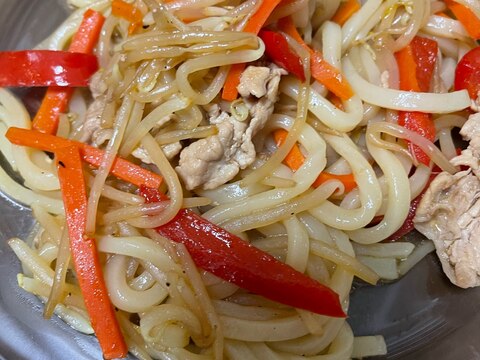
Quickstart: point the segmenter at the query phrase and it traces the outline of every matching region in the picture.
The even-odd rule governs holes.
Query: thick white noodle
[[[381,205],[382,197],[380,186],[376,175],[372,167],[350,138],[346,136],[340,137],[329,135],[324,135],[325,139],[332,148],[339,154],[348,161],[360,192],[361,207],[353,209],[347,209],[341,208],[330,201],[327,201],[318,207],[310,210],[313,215],[321,221],[332,227],[344,230],[353,230],[361,228],[370,223]]]
[[[467,91],[463,90],[446,93],[432,93],[412,92],[382,88],[367,81],[359,74],[348,57],[343,59],[343,67],[344,73],[354,90],[363,101],[388,109],[408,111],[418,111],[430,113],[448,113],[462,110],[470,106],[470,99]]]
[[[328,100],[312,89],[310,89],[309,101],[308,108],[319,120],[330,128],[336,130],[343,132],[347,132],[352,130],[359,124],[362,119],[363,113],[363,107],[360,98],[356,95],[352,96],[350,99],[343,102],[345,111],[341,111]],[[283,80],[280,87],[281,92],[282,92],[296,100],[298,99],[298,82],[292,78],[288,78]]]

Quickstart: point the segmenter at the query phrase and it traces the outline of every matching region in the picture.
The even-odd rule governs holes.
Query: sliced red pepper
[[[466,89],[473,100],[477,99],[479,95],[480,89],[480,47],[475,47],[475,48],[466,53],[459,62],[456,68],[455,75],[455,80],[454,85],[456,90]]]
[[[290,47],[285,37],[280,33],[268,30],[261,30],[259,36],[265,44],[265,51],[266,53],[274,63],[283,68],[298,78],[303,82],[305,81],[305,77],[304,70],[301,59]]]
[[[57,130],[60,114],[66,112],[71,97],[73,93],[73,88],[52,86],[48,88],[40,107],[35,116],[32,123],[32,127],[37,130],[49,134],[55,134]],[[103,25],[105,20],[104,16],[100,13],[91,9],[87,9],[84,14],[82,21],[76,33],[73,38],[69,48],[69,52],[92,54],[99,37]],[[84,80],[88,82],[89,76]]]
[[[429,90],[433,74],[438,52],[438,44],[433,40],[417,36],[412,39],[410,44],[395,54],[399,69],[400,85],[400,89],[406,91],[425,92]],[[399,124],[410,130],[417,132],[432,142],[435,138],[436,131],[430,114],[415,112],[399,112]],[[429,165],[430,159],[418,146],[409,143],[409,148],[411,153],[419,163]]]
[[[98,69],[98,64],[97,59],[94,55],[60,51],[42,50],[25,50],[21,51],[10,51],[0,52],[0,87],[32,87],[37,86],[84,87],[88,86],[88,80]]]
[[[115,315],[107,290],[97,252],[95,240],[85,234],[86,224],[87,202],[86,189],[79,150],[76,146],[69,146],[64,148],[56,149],[56,161],[65,211],[70,241],[70,247],[77,277],[84,299],[85,305],[91,321],[92,326],[98,339],[105,359],[110,359],[126,357],[128,350]]]
[[[425,138],[433,142],[435,138],[436,130],[430,114],[418,112],[405,112],[401,111],[399,114],[398,124],[421,135]],[[430,162],[429,156],[422,150],[417,146],[409,142],[408,144],[410,153],[414,156],[417,161],[428,166]]]
[[[235,284],[247,290],[283,304],[325,315],[335,317],[345,317],[338,296],[334,291],[301,273],[218,226],[213,224],[191,211],[183,208],[172,221],[155,229],[159,234],[171,240],[185,245],[197,266],[225,280]],[[167,197],[157,190],[141,186],[140,191],[148,202],[157,202]]]

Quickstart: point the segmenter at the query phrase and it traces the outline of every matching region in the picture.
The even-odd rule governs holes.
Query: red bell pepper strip
[[[437,57],[438,49],[438,44],[433,40],[416,36],[406,47],[395,54],[399,69],[400,87],[401,90],[418,92],[425,92],[429,90],[430,85]],[[408,129],[416,132],[431,141],[435,140],[435,127],[430,114],[418,112],[406,112],[400,111],[398,123]],[[430,159],[419,147],[409,143],[409,148],[411,153],[418,162],[428,166]]]
[[[172,221],[155,229],[159,234],[171,240],[185,245],[197,266],[225,280],[235,284],[247,290],[283,304],[325,315],[335,317],[342,317],[346,316],[341,306],[338,295],[329,288],[321,284],[246,242],[238,237],[213,224],[191,211],[183,208]],[[167,197],[157,190],[141,186],[140,191],[148,202],[157,202]]]
[[[5,137],[12,143],[18,145],[32,147],[41,150],[55,153],[60,149],[71,146],[75,146],[79,149],[82,159],[91,165],[98,168],[100,166],[105,153],[103,150],[90,146],[86,144],[32,130],[10,127],[7,131]],[[119,157],[117,157],[112,166],[111,173],[117,177],[138,186],[142,185],[157,188],[160,186],[163,180],[161,176]]]
[[[285,37],[279,33],[268,30],[261,30],[258,36],[265,42],[265,51],[268,56],[274,63],[283,68],[297,77],[303,82],[305,81],[305,75],[301,59],[295,52],[291,50]]]
[[[476,47],[464,55],[457,65],[455,72],[455,77],[454,86],[456,90],[466,89],[472,99],[476,100],[478,98],[480,90],[480,47]]]
[[[43,101],[33,121],[32,127],[37,130],[49,134],[55,134],[58,126],[59,116],[66,111],[70,99],[73,93],[73,89],[69,88],[50,87],[48,88]],[[105,19],[101,13],[88,9],[84,14],[82,22],[72,40],[69,51],[79,53],[92,54],[99,37]],[[90,76],[86,76],[84,80],[88,82]]]
[[[109,298],[97,252],[95,240],[85,234],[87,203],[86,189],[79,150],[75,145],[62,148],[56,150],[56,161],[65,211],[70,241],[70,247],[77,277],[83,296],[85,304],[91,323],[102,349],[104,358],[110,359],[126,357],[128,350],[116,318],[114,310]]]
[[[96,57],[88,54],[74,53],[61,51],[41,50],[24,50],[20,51],[10,51],[0,52],[0,87],[32,87],[37,86],[84,87],[88,85],[88,80],[98,69],[98,63]]]
[[[262,0],[262,3],[256,12],[248,21],[243,31],[255,34],[258,34],[272,12],[282,0]],[[236,99],[238,95],[237,87],[240,82],[240,77],[246,65],[245,63],[240,63],[238,64],[233,64],[230,69],[225,82],[222,94],[222,99],[229,101],[232,101]]]

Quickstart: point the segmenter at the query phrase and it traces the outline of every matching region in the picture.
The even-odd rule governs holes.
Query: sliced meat
[[[259,67],[249,66],[242,75],[240,84],[238,88],[240,94],[249,111],[249,120],[239,121],[229,114],[221,111],[218,106],[213,106],[207,109],[210,123],[218,126],[218,134],[196,141],[182,151],[180,155],[179,165],[176,170],[183,180],[187,189],[191,190],[200,186],[206,189],[213,189],[231,180],[240,170],[245,168],[254,162],[256,155],[255,147],[252,141],[254,136],[265,124],[273,112],[278,92],[281,76],[288,73],[284,70],[274,65],[270,67]]]
[[[444,271],[450,280],[459,287],[466,288],[480,285],[480,180],[469,171],[463,171],[454,175],[444,172],[440,174],[434,179],[419,205],[414,220],[415,228],[434,242],[436,250]]]
[[[164,154],[168,160],[172,160],[175,156],[179,154],[182,148],[181,142],[176,142],[174,143],[168,144],[161,146],[162,150]],[[142,146],[138,146],[140,147],[135,148],[132,155],[146,164],[152,164],[153,162],[150,157],[147,151]]]
[[[218,134],[196,141],[182,151],[180,155],[179,165],[176,170],[183,180],[187,189],[193,189],[202,185],[204,189],[213,189],[225,183],[233,178],[239,171],[240,167],[238,163],[235,159],[235,156],[240,147],[242,136],[248,124],[232,119],[228,114],[223,113],[224,120],[217,124],[218,130]]]
[[[476,175],[480,177],[480,113],[476,113],[469,116],[467,121],[463,126],[460,133],[465,140],[469,141],[469,145],[466,149],[462,151],[461,155],[456,157],[451,160],[452,164],[456,166],[463,165],[469,166]]]
[[[90,142],[91,138],[95,131],[101,129],[101,124],[102,114],[105,107],[106,97],[104,96],[100,96],[93,101],[89,106],[86,113],[84,122],[82,130],[82,136],[79,140],[82,142]]]
[[[416,229],[433,241],[444,271],[452,282],[462,288],[472,287],[480,285],[480,147],[480,113],[472,114],[459,132],[470,145],[458,156],[452,159],[451,163],[456,166],[467,166],[471,169],[453,175],[443,172],[436,177],[425,194],[418,207],[414,221]]]

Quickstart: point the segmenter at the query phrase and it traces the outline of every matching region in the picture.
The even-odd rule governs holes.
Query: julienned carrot
[[[314,51],[311,57],[311,73],[313,78],[323,85],[330,91],[341,99],[343,100],[347,100],[353,96],[353,91],[349,84],[340,71],[324,59],[322,54],[318,51]]]
[[[445,3],[447,6],[455,16],[462,24],[473,39],[478,40],[480,39],[480,19],[476,16],[474,12],[464,5],[456,2],[452,0],[445,0]]]
[[[112,5],[112,15],[117,16],[115,17],[120,17],[130,22],[128,33],[131,34],[139,27],[143,24],[143,16],[142,12],[138,8],[131,4],[125,2],[121,0],[113,0]]]
[[[361,3],[357,0],[347,0],[346,2],[342,2],[334,15],[331,20],[332,21],[340,25],[341,26],[356,12],[361,8]]]
[[[343,100],[348,100],[354,93],[348,82],[344,77],[339,70],[325,60],[320,52],[312,49],[306,44],[300,35],[290,16],[288,16],[279,20],[277,25],[279,29],[291,37],[295,40],[310,53],[311,71],[312,77],[326,87],[331,92]]]
[[[237,88],[240,83],[240,78],[242,73],[245,68],[245,63],[240,63],[238,64],[234,64],[231,66],[226,79],[225,82],[222,93],[222,99],[229,101],[234,101],[238,96],[238,92]]]
[[[284,159],[284,163],[294,171],[298,170],[301,167],[305,160],[305,156],[302,153],[298,145],[294,143],[294,145],[290,151]],[[273,132],[274,139],[278,147],[284,143],[288,133],[285,129],[278,129]]]
[[[340,181],[344,185],[346,193],[357,187],[353,174],[346,174],[342,175],[334,174],[326,172],[322,172],[314,182],[312,186],[316,188],[325,182],[329,180],[336,180]],[[284,163],[294,171],[298,170],[303,164],[305,160],[305,157],[296,143],[292,148],[285,158]],[[275,141],[278,147],[283,144],[288,134],[287,130],[281,129],[276,129],[273,134]]]
[[[396,60],[398,64],[400,82],[398,88],[410,91],[420,92],[420,86],[416,74],[417,65],[414,58],[413,51],[411,46],[407,46],[395,54]]]
[[[276,7],[282,0],[263,0],[262,3],[256,12],[247,22],[243,30],[245,32],[249,32],[257,35],[270,15]],[[228,101],[232,101],[236,99],[238,95],[237,87],[240,82],[240,78],[241,74],[245,68],[246,64],[242,63],[237,64],[233,64],[230,69],[226,79],[222,94],[222,98]]]
[[[114,310],[109,298],[97,252],[95,240],[87,236],[85,232],[87,205],[87,197],[81,159],[78,146],[73,145],[56,150],[56,161],[65,211],[70,241],[70,247],[77,277],[83,296],[85,304],[91,323],[102,349],[103,355],[105,359],[124,358],[127,354],[128,350],[116,318]]]
[[[311,53],[313,50],[306,44],[301,36],[298,31],[295,25],[291,16],[286,16],[277,21],[277,25],[280,31],[284,32],[296,41],[304,48]]]
[[[69,50],[71,52],[76,52],[89,54],[93,53],[93,51],[98,41],[99,36],[103,25],[105,20],[104,16],[100,13],[89,8],[84,14],[82,22],[77,31],[73,37]]]
[[[104,151],[86,144],[47,134],[32,130],[10,127],[7,131],[5,136],[12,143],[18,145],[32,147],[41,150],[55,153],[60,149],[71,146],[75,146],[79,148],[82,159],[93,166],[100,167],[104,155]],[[131,183],[139,187],[142,185],[154,188],[158,188],[162,183],[163,180],[161,176],[132,163],[122,158],[117,157],[113,164],[111,171],[113,175],[123,180]]]
[[[49,134],[55,134],[58,126],[59,116],[67,110],[68,103],[73,93],[73,89],[69,88],[49,87],[45,95],[41,105],[33,120],[32,127],[37,130]],[[82,22],[77,32],[73,38],[68,51],[91,54],[100,34],[101,29],[105,20],[102,14],[93,10],[89,9],[84,13]]]
[[[54,87],[49,87],[46,92],[41,104],[32,122],[32,128],[47,134],[54,134],[57,130],[60,114],[65,113],[67,109],[69,101],[73,93],[74,88]]]
[[[258,9],[255,14],[253,14],[246,24],[243,30],[244,32],[248,32],[256,34],[261,30],[268,18],[273,11],[282,0],[263,0],[262,3]]]
[[[353,174],[334,174],[326,172],[322,172],[311,186],[315,187],[315,188],[330,180],[337,180],[341,182],[344,186],[345,188],[344,192],[347,193],[357,187]]]

